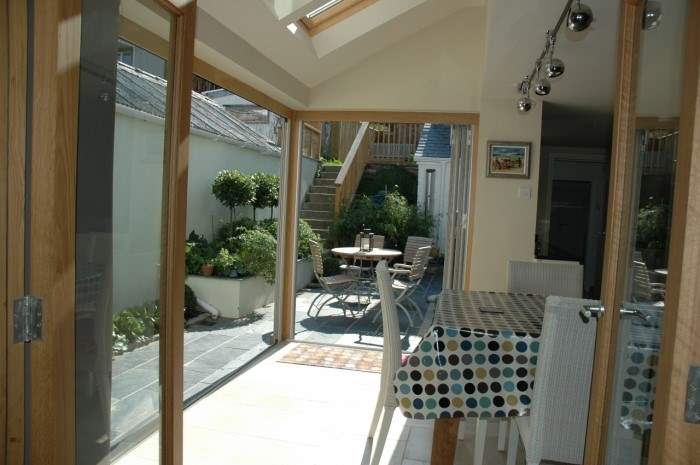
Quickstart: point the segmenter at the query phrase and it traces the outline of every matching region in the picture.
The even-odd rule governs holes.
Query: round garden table
[[[355,258],[360,260],[375,261],[379,261],[383,259],[389,260],[401,256],[402,252],[394,249],[374,248],[370,251],[364,252],[358,247],[338,247],[332,249],[331,252],[336,255],[346,258]]]

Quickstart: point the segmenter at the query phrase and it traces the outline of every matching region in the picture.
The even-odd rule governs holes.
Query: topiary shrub
[[[277,241],[270,233],[260,229],[254,229],[243,234],[241,238],[241,246],[238,252],[241,261],[247,273],[262,276],[268,283],[273,284],[275,280],[276,257]]]
[[[223,170],[218,173],[213,181],[212,190],[215,197],[225,206],[230,209],[230,220],[233,221],[236,207],[251,204],[255,198],[255,184],[250,176],[245,175],[236,170]]]
[[[255,197],[253,203],[253,217],[255,220],[255,209],[270,208],[270,219],[273,219],[273,208],[278,205],[279,197],[279,190],[280,180],[278,176],[264,173],[256,173],[252,175],[252,179],[255,185]]]
[[[234,252],[240,247],[241,241],[241,236],[248,231],[256,228],[256,222],[250,218],[242,218],[224,224],[217,230],[214,241],[216,246],[216,254],[222,247]]]

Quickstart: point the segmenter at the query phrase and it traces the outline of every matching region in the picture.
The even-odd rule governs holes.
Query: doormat
[[[300,343],[296,343],[294,347],[278,361],[282,363],[296,364],[341,369],[377,373],[381,373],[382,352],[373,350],[359,349],[347,347]]]

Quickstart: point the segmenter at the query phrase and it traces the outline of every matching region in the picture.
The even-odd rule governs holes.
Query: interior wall
[[[422,30],[410,37],[373,55],[351,69],[312,88],[310,93],[309,108],[316,110],[384,110],[477,112],[479,108],[483,74],[485,19],[485,7],[472,7],[464,9],[449,18]]]
[[[477,161],[477,175],[474,189],[475,201],[473,242],[470,275],[470,288],[474,290],[507,291],[507,260],[534,260],[539,171],[540,145],[542,118],[542,105],[535,105],[529,113],[524,115],[517,112],[514,99],[494,99],[484,98],[481,107]],[[490,178],[486,177],[487,163],[487,141],[509,141],[528,142],[532,144],[530,162],[530,179]]]

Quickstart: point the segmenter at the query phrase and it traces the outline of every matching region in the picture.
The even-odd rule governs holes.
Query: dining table
[[[385,248],[373,248],[368,251],[364,251],[359,247],[338,247],[331,249],[332,253],[343,258],[363,260],[364,261],[379,261],[383,259],[390,260],[394,259],[402,255],[402,251]]]
[[[435,420],[431,464],[436,465],[453,464],[458,425],[461,418],[468,417],[483,421],[494,418],[504,418],[529,415],[545,304],[544,296],[517,293],[443,290],[437,300],[432,321],[415,350],[397,372],[394,379],[394,388],[399,408],[406,418]]]

